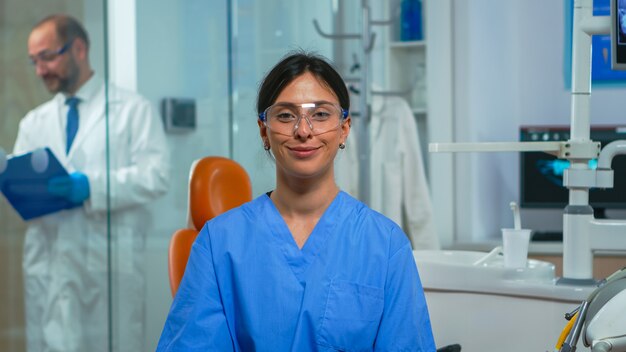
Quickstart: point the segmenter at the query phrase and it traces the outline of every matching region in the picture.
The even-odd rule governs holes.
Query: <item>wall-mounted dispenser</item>
[[[195,130],[196,126],[196,105],[194,99],[180,98],[162,98],[160,107],[166,133],[172,133],[189,132]]]

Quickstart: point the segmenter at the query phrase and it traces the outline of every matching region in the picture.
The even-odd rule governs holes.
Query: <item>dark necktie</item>
[[[69,154],[70,148],[75,137],[78,129],[79,123],[79,116],[77,106],[80,101],[77,97],[72,97],[67,99],[65,103],[70,107],[67,114],[66,137],[67,135],[66,153]]]

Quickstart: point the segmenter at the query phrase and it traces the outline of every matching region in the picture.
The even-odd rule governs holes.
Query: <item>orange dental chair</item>
[[[212,156],[196,160],[191,166],[189,183],[188,228],[180,229],[175,232],[170,240],[168,256],[168,268],[170,285],[172,296],[174,296],[182,279],[192,246],[199,232],[207,221],[226,211],[252,200],[252,186],[248,175],[244,168],[233,160],[222,157]]]

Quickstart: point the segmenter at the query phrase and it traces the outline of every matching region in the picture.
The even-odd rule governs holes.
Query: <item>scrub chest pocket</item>
[[[319,345],[331,347],[341,351],[363,351],[372,350],[383,311],[384,303],[384,294],[383,289],[345,281],[333,281],[330,287],[325,309],[317,339]]]

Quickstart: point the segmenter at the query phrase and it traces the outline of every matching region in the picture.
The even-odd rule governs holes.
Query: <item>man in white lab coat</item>
[[[27,114],[20,123],[14,154],[27,152],[48,146],[71,176],[54,179],[48,184],[48,191],[81,206],[31,220],[26,233],[23,263],[25,279],[27,340],[28,351],[108,351],[110,340],[114,351],[141,351],[144,337],[144,292],[143,255],[146,230],[150,224],[147,211],[142,205],[165,193],[169,182],[169,158],[162,126],[150,103],[139,95],[104,84],[103,78],[93,72],[89,62],[89,40],[81,24],[69,16],[55,15],[43,20],[34,27],[28,39],[28,53],[38,75],[54,97]],[[109,316],[112,320],[109,330]]]

